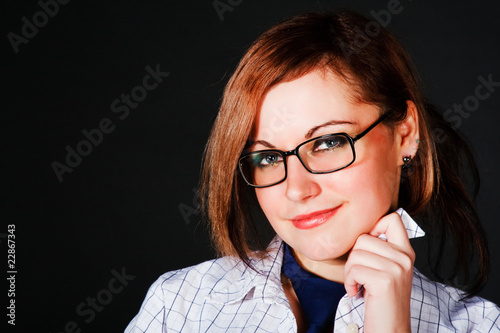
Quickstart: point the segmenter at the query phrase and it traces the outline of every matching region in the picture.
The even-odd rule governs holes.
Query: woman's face
[[[342,170],[327,174],[312,174],[307,171],[295,155],[287,157],[287,178],[283,183],[266,188],[255,189],[260,206],[277,234],[294,249],[299,258],[317,261],[324,261],[340,258],[352,248],[359,235],[369,232],[380,217],[397,208],[397,202],[402,155],[399,137],[383,124],[379,124],[355,144],[356,159],[353,164]],[[365,130],[379,118],[381,111],[375,106],[355,102],[350,94],[352,89],[333,74],[325,74],[321,71],[315,71],[293,81],[276,85],[265,95],[254,130],[253,140],[258,141],[251,149],[255,151],[273,147],[285,151],[291,150],[307,139],[327,134],[344,132],[353,137]]]

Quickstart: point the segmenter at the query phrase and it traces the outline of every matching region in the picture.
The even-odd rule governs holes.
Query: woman
[[[165,274],[153,284],[139,313],[127,327],[126,332],[217,332],[221,331],[310,332],[342,331],[391,332],[466,331],[487,332],[500,331],[500,309],[495,305],[474,295],[485,284],[488,268],[488,253],[485,238],[472,202],[463,184],[459,156],[470,154],[463,142],[426,102],[419,89],[418,81],[408,56],[395,39],[380,26],[352,12],[341,11],[334,14],[306,14],[289,19],[268,30],[250,47],[227,85],[221,107],[206,149],[202,181],[203,205],[207,208],[216,247],[222,258]],[[429,231],[442,236],[436,266],[440,267],[444,241],[450,234],[457,256],[450,278],[473,275],[468,281],[468,293],[429,280],[413,267],[415,255],[408,238],[424,235],[410,216],[419,217]],[[261,245],[256,222],[262,213],[277,234],[265,250]],[[478,263],[475,271],[470,269],[469,258]]]

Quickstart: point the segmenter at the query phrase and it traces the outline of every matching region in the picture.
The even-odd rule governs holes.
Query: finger
[[[351,279],[348,284],[346,279],[346,281],[344,281],[344,287],[349,298],[350,297],[355,297],[358,292],[361,286],[362,285],[357,284],[357,282],[353,279]]]
[[[369,267],[356,265],[351,267],[347,273],[344,278],[344,286],[349,297],[354,297],[358,292],[361,286],[368,287],[369,289],[369,284],[374,280],[380,280],[385,279],[385,273],[376,269]]]
[[[357,249],[352,251],[345,265],[344,273],[348,274],[351,267],[358,266],[362,266],[388,272],[393,275],[403,277],[409,274],[408,272],[412,273],[413,269],[413,260],[406,253],[398,251],[391,250],[387,257],[371,251]]]
[[[394,285],[398,283],[406,283],[412,279],[413,271],[413,261],[403,253],[399,252],[402,258],[400,262],[397,262],[370,252],[362,250],[354,250],[350,256],[344,268],[344,285],[347,292],[350,297],[355,296],[362,284],[367,291],[376,293],[382,281],[382,286],[387,287],[386,282],[390,281],[389,285]],[[367,276],[362,274],[367,271],[363,269],[369,270],[372,272],[379,272],[375,275]],[[383,280],[377,282],[377,277],[383,276]]]
[[[378,260],[372,260],[372,265],[352,264],[346,267],[344,278],[344,285],[348,296],[353,297],[359,290],[359,286],[362,285],[364,289],[374,296],[378,295],[382,296],[389,291],[395,292],[401,295],[402,290],[411,290],[411,287],[405,288],[411,286],[412,274],[412,270],[403,268],[399,264],[386,259],[381,256]]]
[[[351,268],[351,272],[346,276],[345,285],[348,292],[348,296],[352,297],[356,295],[357,287],[358,284],[364,284],[363,294],[365,305],[365,313],[364,320],[366,331],[368,331],[368,327],[372,328],[376,332],[396,332],[409,325],[410,317],[411,279],[403,281],[396,276],[393,276],[387,272],[363,266],[356,265]],[[386,327],[388,323],[390,327]]]
[[[407,267],[408,262],[413,263],[415,259],[415,254],[411,245],[409,241],[403,246],[384,241],[384,240],[365,234],[359,236],[355,244],[352,249],[350,255],[350,259],[356,251],[364,251],[368,252],[373,253],[399,263],[402,267]]]
[[[383,217],[377,222],[369,233],[369,234],[378,238],[381,234],[385,234],[388,242],[398,245],[402,247],[406,247],[410,244],[407,232],[405,227],[400,216],[396,213],[392,213]]]

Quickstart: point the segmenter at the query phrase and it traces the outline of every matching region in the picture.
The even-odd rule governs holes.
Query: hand
[[[410,302],[415,254],[410,244],[406,230],[400,216],[396,212],[383,217],[378,221],[370,232],[359,236],[349,255],[344,271],[344,283],[348,296],[352,297],[357,294],[359,285],[364,286],[365,311],[364,332],[411,332],[410,323]],[[387,241],[377,238],[381,234],[386,234]]]

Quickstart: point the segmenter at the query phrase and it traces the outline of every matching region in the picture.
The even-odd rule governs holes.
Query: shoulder
[[[231,257],[225,257],[211,260],[196,265],[165,273],[160,276],[151,286],[148,293],[161,298],[167,307],[174,303],[185,302],[193,303],[198,299],[204,298],[216,290],[224,289],[232,285],[249,273],[249,269],[238,259]]]
[[[282,241],[277,238],[272,241],[266,253],[254,253],[250,260],[251,268],[238,258],[225,257],[204,262],[197,265],[173,271],[163,274],[152,284],[138,313],[126,328],[125,333],[146,332],[217,332],[223,329],[231,331],[240,331],[244,328],[253,328],[257,330],[264,321],[271,331],[289,331],[294,322],[293,315],[281,285]]]
[[[471,298],[464,299],[464,292],[456,288],[432,281],[417,270],[414,273],[411,301],[412,317],[412,327],[418,331],[427,331],[442,330],[476,332],[487,332],[500,331],[500,310],[497,305],[482,298],[476,296]]]
[[[240,260],[233,257],[223,257],[163,274],[151,285],[139,312],[126,328],[125,332],[161,332],[166,330],[174,332],[187,331],[205,331],[218,317],[221,322],[234,315],[239,311],[233,311],[231,305],[245,300],[248,292],[257,284],[262,283],[263,278],[260,274],[248,267]],[[224,309],[226,317],[217,315]]]

